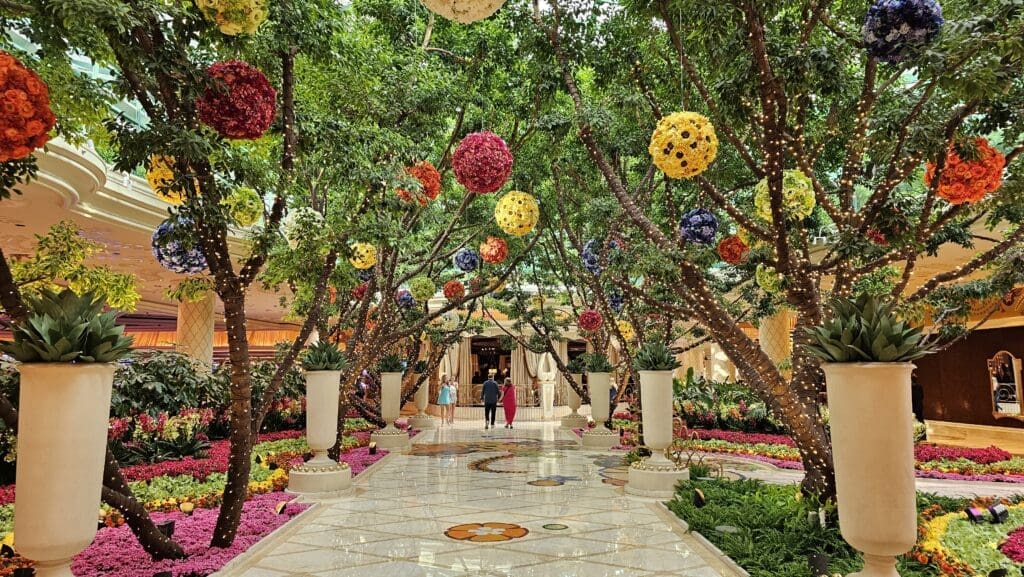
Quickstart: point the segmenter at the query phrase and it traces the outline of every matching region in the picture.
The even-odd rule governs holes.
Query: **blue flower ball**
[[[901,62],[915,51],[933,41],[938,34],[944,22],[941,6],[934,0],[878,0],[869,8],[863,27],[864,44],[869,54],[884,62],[891,63]]]
[[[621,293],[617,291],[609,291],[608,296],[609,304],[615,313],[621,313],[624,303],[624,299]]]
[[[475,250],[467,248],[462,248],[454,255],[453,262],[455,267],[464,272],[469,272],[478,268],[480,264],[480,258],[478,254]]]
[[[696,208],[683,215],[680,224],[680,231],[681,235],[686,241],[698,244],[712,244],[715,240],[718,228],[718,220],[713,213],[706,209],[702,208]]]
[[[179,274],[194,274],[204,271],[207,267],[207,262],[203,253],[194,241],[188,241],[192,223],[190,219],[182,217],[172,217],[163,221],[152,235],[151,242],[152,253],[161,266]]]
[[[374,269],[372,267],[368,269],[356,269],[356,275],[359,280],[363,282],[367,282],[373,277],[374,273]]]
[[[410,291],[406,289],[399,289],[396,293],[396,301],[400,307],[405,308],[412,308],[415,304],[415,300]]]

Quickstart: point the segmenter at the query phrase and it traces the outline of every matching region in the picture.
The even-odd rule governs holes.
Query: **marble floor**
[[[524,423],[512,430],[500,428],[486,432],[477,424],[464,422],[452,427],[426,431],[417,436],[410,454],[391,454],[356,480],[353,495],[323,502],[217,575],[225,577],[338,577],[503,576],[530,577],[671,575],[689,577],[734,577],[729,570],[653,501],[626,497],[609,469],[618,463],[614,455],[580,448],[576,436],[550,423]]]

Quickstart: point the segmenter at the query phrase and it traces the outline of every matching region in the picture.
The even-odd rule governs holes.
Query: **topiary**
[[[340,371],[344,369],[348,363],[346,355],[334,344],[327,341],[319,341],[308,348],[302,358],[301,363],[303,369],[307,371]]]
[[[643,344],[638,351],[634,359],[634,366],[639,371],[670,371],[676,369],[680,365],[671,349],[661,341],[648,341]]]
[[[832,299],[829,305],[832,313],[832,319],[820,326],[803,329],[811,341],[803,347],[808,354],[830,363],[879,362],[908,362],[938,351],[937,347],[926,338],[921,328],[912,326],[897,314],[894,302],[876,295],[862,294],[855,300],[837,297]]]

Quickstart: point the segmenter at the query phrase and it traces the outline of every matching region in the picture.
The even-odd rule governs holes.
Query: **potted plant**
[[[341,373],[348,364],[345,354],[334,344],[327,341],[319,341],[307,349],[301,360],[306,382],[307,420],[306,425],[306,441],[313,453],[313,457],[300,466],[294,468],[290,474],[288,490],[295,493],[324,493],[341,491],[351,486],[351,472],[347,464],[334,461],[328,455],[328,451],[336,443],[340,390]]]
[[[606,426],[610,416],[610,400],[608,396],[610,388],[611,374],[613,368],[606,355],[597,352],[585,354],[585,366],[588,376],[588,388],[590,399],[592,416],[595,423],[595,427],[584,432],[583,439],[583,446],[598,448],[609,448],[618,443],[619,439],[617,434]]]
[[[36,562],[36,575],[70,575],[71,559],[91,543],[96,531],[96,512],[100,504],[109,414],[116,361],[129,352],[132,341],[115,322],[115,312],[103,312],[106,302],[90,293],[79,296],[66,288],[58,294],[45,289],[38,298],[26,298],[30,313],[22,322],[4,324],[12,333],[13,341],[0,342],[0,350],[17,360],[21,375],[16,477],[17,488],[14,523],[18,552]]]
[[[567,388],[567,397],[568,405],[572,412],[561,419],[561,427],[568,429],[584,428],[587,424],[587,418],[578,413],[581,403],[581,398],[571,383]],[[585,369],[585,360],[583,355],[579,355],[569,361],[566,366],[574,382],[579,386],[583,386],[582,375]]]
[[[831,319],[821,326],[805,329],[810,342],[805,347],[807,352],[823,361],[821,367],[825,372],[841,534],[850,544],[864,554],[865,568],[855,575],[862,577],[896,577],[896,557],[913,548],[917,535],[911,392],[912,361],[934,351],[934,347],[918,328],[899,318],[893,303],[874,296],[862,295],[854,301],[837,297],[830,302]]]
[[[409,418],[410,426],[419,429],[436,428],[436,420],[425,412],[429,402],[429,378],[418,387],[414,396],[414,402],[417,409],[417,414]],[[413,364],[412,375],[412,380],[413,384],[418,382],[422,374],[428,370],[428,363],[424,360],[418,360]]]
[[[371,435],[371,441],[376,442],[378,447],[392,449],[400,449],[409,447],[408,435],[394,426],[394,422],[398,418],[400,411],[402,376],[405,369],[405,363],[400,356],[393,354],[386,354],[379,361],[377,367],[381,381],[381,416],[385,423],[385,427]]]

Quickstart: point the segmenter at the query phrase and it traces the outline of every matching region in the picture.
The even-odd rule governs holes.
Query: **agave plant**
[[[827,362],[841,363],[864,362],[908,362],[934,352],[938,349],[923,333],[920,327],[915,327],[899,317],[892,301],[873,295],[862,294],[855,301],[844,298],[833,298],[830,302],[832,319],[820,326],[804,329],[811,342],[804,347],[809,354]]]
[[[416,360],[412,367],[412,372],[416,374],[421,374],[427,372],[429,365],[426,360]]]
[[[610,373],[613,368],[606,355],[594,352],[596,353],[588,353],[584,355],[587,373]]]
[[[661,341],[649,341],[644,343],[637,353],[634,359],[634,365],[638,371],[672,371],[680,365],[671,349]]]
[[[319,341],[309,348],[304,355],[302,359],[302,367],[307,371],[339,371],[344,369],[348,363],[347,357],[343,352],[339,350],[335,344],[325,341]]]
[[[566,366],[570,374],[580,374],[584,372],[585,368],[585,359],[581,356],[577,356],[569,361]]]
[[[0,342],[0,349],[22,363],[56,362],[106,363],[115,361],[129,353],[133,338],[123,335],[125,327],[115,324],[115,311],[103,312],[105,300],[90,292],[79,296],[69,289],[64,289],[59,294],[45,288],[38,298],[25,298],[31,312],[25,320],[17,323],[2,323],[12,332],[13,341]]]
[[[405,368],[403,360],[399,355],[393,354],[386,354],[378,362],[377,368],[380,373],[399,373],[403,372]]]

